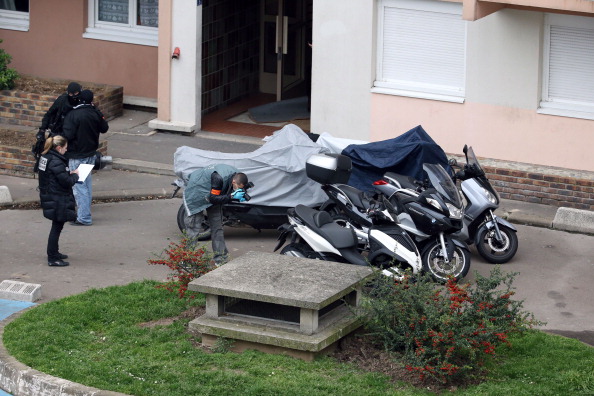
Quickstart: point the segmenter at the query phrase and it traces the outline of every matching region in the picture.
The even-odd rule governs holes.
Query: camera
[[[113,160],[111,156],[105,156],[101,154],[101,153],[97,151],[95,155],[95,163],[93,169],[94,170],[102,170],[100,169],[111,170],[112,168]]]

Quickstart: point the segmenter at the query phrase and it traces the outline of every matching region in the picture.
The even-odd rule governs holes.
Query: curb
[[[33,369],[20,362],[10,355],[3,344],[3,335],[5,326],[12,321],[18,318],[25,310],[13,314],[0,322],[0,388],[14,396],[26,396],[41,395],[64,396],[128,396],[126,394],[103,390],[87,386],[70,381],[55,377]]]

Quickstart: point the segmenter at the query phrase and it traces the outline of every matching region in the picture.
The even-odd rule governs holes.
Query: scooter
[[[454,174],[453,181],[460,180],[460,188],[467,202],[464,219],[464,226],[457,236],[469,244],[474,243],[480,255],[489,263],[500,264],[506,263],[512,259],[517,252],[518,246],[517,229],[509,222],[493,213],[499,207],[500,197],[487,178],[472,148],[465,145],[463,151],[466,157],[466,164]],[[450,159],[450,166],[459,167],[455,159]]]
[[[342,262],[357,265],[369,265],[379,268],[384,275],[398,279],[402,279],[406,270],[410,270],[414,275],[421,270],[421,261],[419,253],[414,243],[408,234],[394,222],[395,210],[386,199],[381,205],[376,204],[372,206],[369,215],[376,220],[376,224],[369,228],[368,233],[365,237],[369,247],[364,255],[358,248],[360,238],[353,227],[344,227],[333,221],[329,212],[321,211],[300,204],[288,211],[288,223],[280,227],[279,241],[274,252],[284,245],[290,236],[290,242],[279,252],[284,255],[329,261]]]

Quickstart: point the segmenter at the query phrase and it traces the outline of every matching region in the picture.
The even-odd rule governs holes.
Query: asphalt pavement
[[[180,235],[175,219],[181,198],[171,198],[175,176],[173,172],[173,155],[177,147],[184,145],[223,152],[250,152],[264,143],[261,139],[216,133],[200,132],[190,136],[152,131],[147,122],[156,116],[152,113],[125,109],[124,115],[110,122],[110,130],[103,138],[108,141],[108,154],[114,158],[113,170],[100,170],[93,175],[93,197],[101,201],[92,205],[93,225],[88,227],[65,226],[60,242],[62,251],[70,256],[70,266],[63,268],[48,267],[45,252],[47,237],[51,224],[44,218],[39,210],[11,209],[14,204],[24,205],[38,201],[37,179],[0,175],[0,221],[0,280],[11,280],[41,285],[41,303],[96,288],[126,284],[133,281],[145,279],[165,280],[168,275],[167,269],[146,264],[147,260],[155,257],[173,240],[178,240]],[[549,308],[540,310],[540,305],[545,304],[538,287],[528,287],[531,280],[525,279],[526,289],[519,295],[528,301],[527,308],[538,311],[550,323],[547,328],[594,345],[594,311],[588,302],[589,282],[592,277],[592,257],[594,237],[586,233],[572,234],[575,245],[556,253],[567,256],[576,253],[587,265],[576,282],[586,282],[573,287],[574,291],[563,289],[562,281],[567,278],[567,269],[560,265],[543,268],[540,275],[556,279],[559,288],[551,288],[545,296],[560,309],[558,315]],[[496,213],[519,226],[519,235],[524,232],[524,227],[540,227],[539,239],[550,240],[545,247],[553,246],[559,231],[574,231],[574,212],[565,219],[559,215],[561,208],[504,199]],[[224,231],[233,258],[249,250],[273,251],[277,231],[228,228]],[[586,219],[586,227],[594,227],[593,212],[583,211],[576,214],[581,219]],[[576,305],[574,314],[581,319],[572,323],[561,306]],[[518,255],[518,262],[528,268],[534,265],[525,252]],[[7,302],[0,299],[0,311]]]

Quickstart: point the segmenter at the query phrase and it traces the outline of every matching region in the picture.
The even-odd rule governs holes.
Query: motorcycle
[[[223,225],[237,227],[251,227],[257,230],[268,229],[276,229],[287,222],[287,210],[298,204],[303,204],[318,208],[324,200],[324,195],[317,184],[306,176],[304,159],[313,154],[328,150],[317,145],[297,126],[289,124],[269,137],[263,145],[254,151],[245,153],[228,153],[211,151],[185,146],[179,147],[174,154],[174,171],[177,177],[173,184],[176,188],[173,196],[190,182],[190,175],[195,171],[211,165],[222,163],[230,165],[245,172],[250,180],[255,186],[249,191],[253,198],[248,202],[232,202],[223,206]],[[177,223],[180,230],[185,231],[185,221],[188,211],[182,202],[177,213]],[[201,218],[203,232],[198,235],[198,240],[206,240],[210,238],[210,229],[207,217],[205,213]]]
[[[428,175],[433,187],[426,183],[417,182],[412,177],[387,172],[382,179],[373,183],[375,195],[386,196],[396,209],[394,222],[409,233],[421,253],[422,266],[423,270],[429,272],[436,281],[443,282],[452,277],[457,280],[466,276],[470,267],[470,254],[467,244],[453,237],[452,235],[463,228],[462,216],[464,210],[460,195],[450,177],[440,164],[424,164],[423,168]],[[330,211],[334,220],[344,226],[364,230],[373,225],[373,219],[369,217],[368,210],[374,197],[349,185],[338,183],[323,183],[322,188],[330,199],[323,204],[321,209]],[[359,243],[360,247],[366,245]]]
[[[286,214],[289,207],[278,206],[264,207],[257,205],[251,205],[241,202],[231,202],[222,206],[223,216],[223,226],[238,227],[249,226],[259,231],[263,229],[276,229],[280,226],[286,223]],[[210,224],[205,210],[201,220],[200,229],[202,230],[197,236],[197,240],[202,241],[209,240],[211,236]],[[183,202],[177,212],[177,224],[181,232],[185,232],[186,224],[187,210]],[[245,189],[246,193],[245,197],[247,203],[251,198],[246,192],[255,185],[250,182]],[[172,198],[176,196],[181,187],[174,183],[175,187]]]
[[[369,248],[364,255],[358,248],[360,236],[354,228],[342,226],[333,221],[331,215],[327,212],[314,209],[300,204],[288,211],[288,223],[280,227],[279,241],[274,252],[284,245],[290,236],[290,242],[281,250],[280,254],[299,257],[339,262],[363,266],[370,265],[380,269],[384,275],[402,280],[406,270],[410,270],[414,275],[421,270],[421,262],[419,253],[414,243],[408,234],[394,222],[395,210],[389,202],[384,198],[382,205],[373,205],[368,215],[376,220],[376,224],[370,227],[365,238],[368,242]]]
[[[509,222],[493,213],[499,207],[500,197],[487,178],[472,148],[465,145],[463,149],[466,159],[466,164],[452,176],[454,181],[461,180],[460,187],[467,202],[464,218],[464,227],[459,233],[458,237],[470,244],[474,243],[479,254],[489,263],[500,264],[506,263],[512,259],[517,252],[518,246],[517,229]],[[450,166],[459,167],[455,159],[450,159]]]

